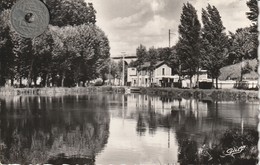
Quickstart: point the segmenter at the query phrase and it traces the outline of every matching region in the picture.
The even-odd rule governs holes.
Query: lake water
[[[255,164],[257,160],[257,147],[258,135],[257,128],[258,102],[242,101],[244,102],[207,101],[188,99],[176,99],[168,97],[163,97],[134,94],[106,94],[99,93],[95,94],[67,96],[26,96],[4,97],[0,99],[0,163],[39,164],[47,163],[54,164],[94,164],[98,165],[109,164],[211,164]]]

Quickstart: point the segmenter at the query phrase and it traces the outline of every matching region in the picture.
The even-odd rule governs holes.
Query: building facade
[[[178,82],[179,76],[175,75],[172,74],[172,68],[168,66],[165,62],[161,61],[159,61],[152,67],[155,69],[149,69],[150,65],[149,61],[145,63],[141,66],[140,70],[137,70],[137,68],[133,68],[133,67],[128,68],[128,72],[127,81],[129,86],[140,86],[147,87],[151,86],[156,85],[164,87],[172,87],[174,82]]]
[[[179,80],[182,80],[182,87],[187,88],[185,87],[190,88],[191,84],[190,80],[188,76],[184,74],[182,75],[184,76],[180,77],[172,72],[172,68],[164,62],[163,61],[159,61],[154,65],[154,69],[150,69],[151,67],[149,62],[147,62],[142,65],[139,70],[136,68],[132,67],[128,68],[127,81],[128,86],[137,86],[148,87],[152,86],[169,87],[175,87]],[[199,82],[204,81],[212,81],[208,79],[207,70],[199,70],[199,75],[195,75],[192,77],[192,87],[196,86],[197,79]]]

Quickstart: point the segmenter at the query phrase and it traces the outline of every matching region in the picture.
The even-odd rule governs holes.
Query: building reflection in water
[[[236,164],[239,162],[243,164],[255,164],[257,161],[257,148],[258,135],[256,129],[257,122],[256,103],[253,104],[249,102],[237,102],[201,101],[193,99],[174,99],[167,97],[157,97],[145,95],[132,94],[127,96],[127,116],[131,118],[134,116],[137,120],[137,124],[136,129],[139,135],[143,135],[148,129],[150,134],[155,134],[158,127],[162,127],[170,129],[175,132],[179,148],[178,160],[181,164],[220,163]],[[242,146],[247,146],[243,154],[231,155],[223,155],[223,152],[231,148],[235,150]],[[170,138],[170,134],[168,134],[168,138]]]
[[[257,148],[258,134],[256,130],[257,122],[257,102],[230,102],[207,100],[197,100],[190,98],[180,98],[162,97],[134,94],[125,95],[121,94],[94,94],[92,95],[60,96],[22,96],[0,98],[0,157],[1,163],[19,163],[26,164],[30,163],[75,164],[137,164],[144,163],[149,164],[153,163],[158,164],[176,163],[185,164],[257,164]],[[236,152],[230,153],[231,149]]]

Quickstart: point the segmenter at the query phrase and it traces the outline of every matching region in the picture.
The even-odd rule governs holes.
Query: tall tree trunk
[[[87,80],[83,80],[83,87],[86,87],[86,84]]]
[[[218,89],[218,78],[216,78],[216,89]]]
[[[199,74],[200,76],[199,72],[199,68],[197,72],[197,76],[196,85],[198,89],[199,87]]]
[[[214,78],[212,76],[212,89],[214,86]]]
[[[33,58],[30,66],[28,77],[28,80],[27,87],[31,87],[32,80],[32,76],[33,68],[34,60]]]
[[[21,89],[22,85],[22,77],[20,75],[19,80],[19,86]]]
[[[192,89],[192,76],[190,76],[190,89]]]
[[[49,85],[49,76],[48,72],[45,76],[45,87],[48,87]]]
[[[11,85],[13,88],[14,84],[14,78],[12,76],[11,81]]]
[[[62,72],[61,82],[61,86],[64,87],[65,74],[65,71]]]
[[[182,84],[181,80],[182,82],[181,77],[181,65],[179,65],[179,69],[178,74],[179,78],[178,83],[178,87],[181,88],[182,88]],[[180,63],[180,62],[179,61],[179,63]]]
[[[42,77],[41,75],[41,87],[45,87],[46,83],[46,73],[43,73]]]
[[[34,86],[37,86],[37,76],[34,76],[33,82],[34,80]]]
[[[51,74],[51,82],[53,87],[56,87],[57,85],[57,81],[56,74]]]

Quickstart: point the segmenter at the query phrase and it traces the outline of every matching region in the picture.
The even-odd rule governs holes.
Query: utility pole
[[[171,30],[169,28],[169,49],[171,45]]]
[[[125,56],[125,52],[122,52],[123,59],[122,63],[123,61],[123,69],[122,73],[123,71],[122,76],[122,86],[126,85],[124,84],[125,80],[125,64],[124,60]]]
[[[171,34],[174,34],[175,36],[175,33],[172,33],[170,29],[169,30],[169,51],[171,47]],[[173,83],[172,86],[174,86]]]
[[[111,82],[111,75],[112,77],[111,70],[111,60],[112,60],[110,56],[109,61],[109,85],[111,86],[112,85]]]
[[[171,32],[171,30],[170,28],[168,34],[169,32],[169,49],[171,46],[171,34],[175,35],[175,33]]]

